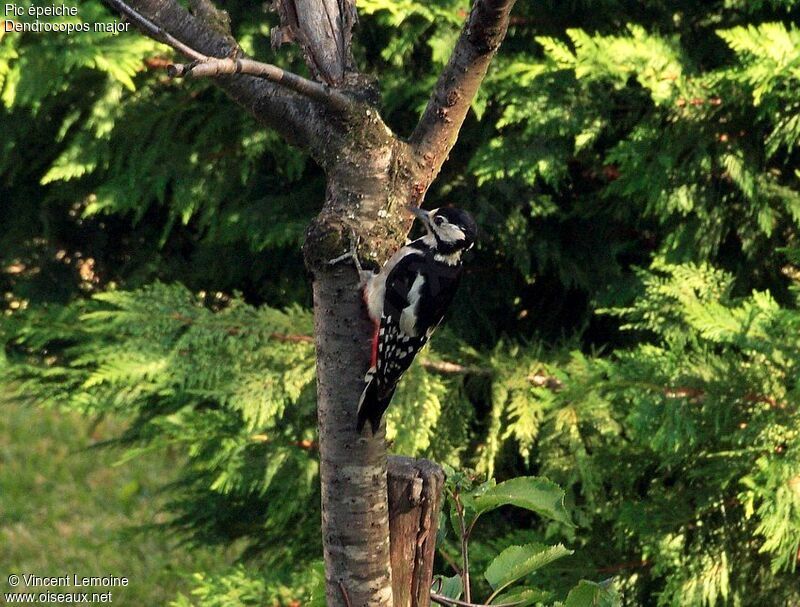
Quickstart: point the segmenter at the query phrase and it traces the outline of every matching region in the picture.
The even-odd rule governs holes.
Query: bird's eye
[[[434,223],[438,226],[442,224],[444,220],[443,217],[439,216],[436,216],[434,219]]]

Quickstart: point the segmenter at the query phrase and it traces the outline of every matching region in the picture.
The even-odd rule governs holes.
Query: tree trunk
[[[442,469],[431,461],[394,456],[389,458],[388,471],[388,491],[391,552],[392,584],[394,599],[394,607],[428,607],[430,603],[430,590],[432,581],[439,512],[441,507],[444,476]]]
[[[401,245],[412,223],[404,207],[418,205],[448,156],[490,62],[506,32],[514,0],[474,0],[472,10],[409,143],[399,140],[385,125],[380,114],[376,83],[355,69],[350,41],[355,20],[355,0],[274,0],[281,20],[272,42],[298,41],[316,81],[311,81],[273,66],[245,59],[228,26],[221,26],[210,0],[192,0],[193,15],[177,0],[106,0],[145,33],[191,57],[202,75],[203,65],[240,105],[290,142],[307,151],[326,171],[328,183],[324,207],[307,234],[304,256],[313,281],[322,496],[322,518],[327,598],[329,607],[393,607],[392,566],[397,570],[395,605],[427,605],[442,477],[429,463],[398,460],[398,477],[392,482],[393,526],[391,561],[384,430],[362,436],[356,434],[357,405],[369,363],[371,328],[361,297],[357,273],[351,264],[328,265],[352,245],[352,232],[361,238],[360,258],[381,264]],[[174,73],[191,72],[192,66],[183,66]],[[232,70],[219,71],[223,62]]]
[[[362,297],[358,275],[352,263],[344,262],[331,266],[327,262],[345,251],[352,243],[351,229],[364,230],[377,223],[378,211],[387,207],[387,200],[398,186],[390,180],[402,151],[381,124],[378,131],[363,129],[353,150],[342,155],[341,161],[328,171],[328,185],[324,209],[309,230],[304,248],[307,264],[313,275],[321,484],[322,488],[322,524],[326,577],[326,593],[329,607],[393,607],[386,483],[386,440],[383,426],[375,435],[356,433],[357,407],[369,364],[372,327]],[[396,240],[377,239],[370,256],[382,259],[397,246]]]
[[[315,329],[317,353],[317,380],[323,539],[326,568],[326,593],[329,607],[392,607],[390,576],[388,509],[386,499],[386,462],[385,435],[382,429],[376,436],[358,438],[355,430],[356,408],[363,385],[363,376],[369,362],[368,338],[371,325],[364,312],[355,271],[350,267],[340,265],[330,271],[317,275],[314,284]]]

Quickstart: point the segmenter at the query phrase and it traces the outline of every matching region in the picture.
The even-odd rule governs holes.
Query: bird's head
[[[477,226],[471,215],[466,211],[451,207],[445,207],[427,211],[417,207],[408,209],[422,222],[429,234],[435,238],[437,245],[441,252],[447,254],[469,250],[474,245],[477,235]]]

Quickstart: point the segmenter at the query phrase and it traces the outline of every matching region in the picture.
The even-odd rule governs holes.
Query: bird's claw
[[[357,255],[357,251],[360,240],[354,230],[351,230],[351,246],[349,250],[342,255],[328,261],[328,265],[334,265],[351,258],[360,274],[363,271]]]
[[[350,249],[342,255],[328,261],[328,265],[334,265],[343,261],[352,260],[358,272],[360,280],[360,284],[362,287],[366,284],[368,280],[373,274],[373,272],[367,271],[364,270],[357,255],[357,251],[360,239],[357,235],[354,230],[351,230],[352,240],[351,239],[352,245]]]

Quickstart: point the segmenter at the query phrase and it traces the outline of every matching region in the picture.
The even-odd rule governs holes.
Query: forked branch
[[[486,74],[490,62],[505,36],[509,23],[509,17],[516,0],[475,0],[472,9],[449,60],[438,81],[426,108],[411,138],[411,142],[430,173],[430,181],[438,173],[454,144],[472,102]]]
[[[212,77],[225,75],[244,74],[268,80],[322,103],[336,111],[343,112],[352,106],[350,99],[340,91],[310,80],[271,64],[264,63],[245,58],[235,57],[218,58],[206,55],[189,46],[121,0],[106,0],[115,10],[124,15],[150,37],[171,47],[194,61],[189,64],[175,64],[167,67],[171,76],[178,77],[189,75]],[[239,53],[238,45],[234,52]]]

